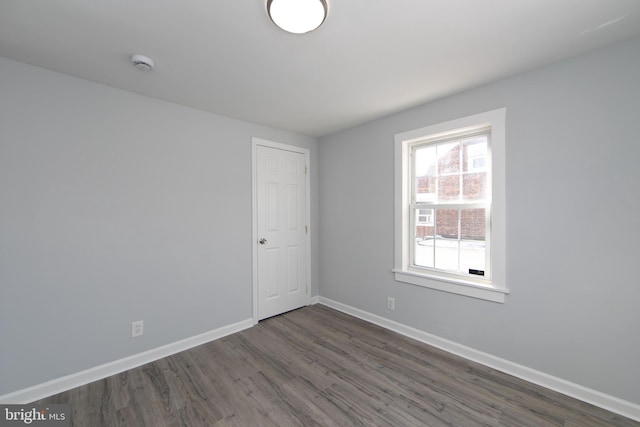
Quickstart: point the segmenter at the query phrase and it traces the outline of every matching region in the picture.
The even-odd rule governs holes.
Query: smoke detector
[[[139,70],[143,71],[148,72],[153,70],[155,66],[154,61],[150,58],[146,56],[138,54],[131,55],[131,61],[135,67]]]

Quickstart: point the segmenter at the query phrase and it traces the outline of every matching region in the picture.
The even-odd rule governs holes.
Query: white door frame
[[[288,151],[304,154],[306,172],[305,176],[306,186],[306,203],[305,207],[306,213],[306,225],[307,227],[306,240],[307,247],[305,263],[306,263],[307,305],[311,300],[311,231],[310,222],[311,192],[309,166],[310,164],[310,150],[305,148],[285,144],[252,137],[252,265],[253,287],[252,295],[253,303],[253,324],[258,324],[258,228],[257,195],[257,147],[261,146]]]

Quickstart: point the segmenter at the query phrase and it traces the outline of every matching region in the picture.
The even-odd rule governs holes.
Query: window
[[[500,109],[396,135],[396,258],[394,271],[396,280],[455,293],[504,303],[506,293],[504,259],[505,242],[504,193],[504,127],[505,109]]]
[[[411,179],[411,209],[415,211],[415,223],[410,225],[411,257],[409,267],[417,269],[437,270],[464,276],[471,274],[490,278],[490,248],[489,244],[491,195],[489,190],[490,172],[487,167],[477,167],[477,160],[486,160],[491,131],[488,127],[431,140],[419,141],[409,144]]]

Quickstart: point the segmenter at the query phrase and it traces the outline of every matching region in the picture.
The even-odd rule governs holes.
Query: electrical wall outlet
[[[143,329],[143,321],[141,320],[139,321],[133,321],[131,325],[131,336],[132,338],[137,337],[143,335],[144,330]]]
[[[392,297],[388,297],[387,300],[387,308],[390,310],[395,310],[395,298]]]

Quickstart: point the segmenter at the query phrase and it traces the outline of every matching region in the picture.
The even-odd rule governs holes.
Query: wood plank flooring
[[[252,328],[120,374],[45,399],[37,403],[70,403],[72,426],[210,426],[214,427],[231,426],[499,426],[520,427],[563,426],[567,427],[628,426],[640,427],[640,423],[493,370],[320,305],[314,305],[265,320]]]

